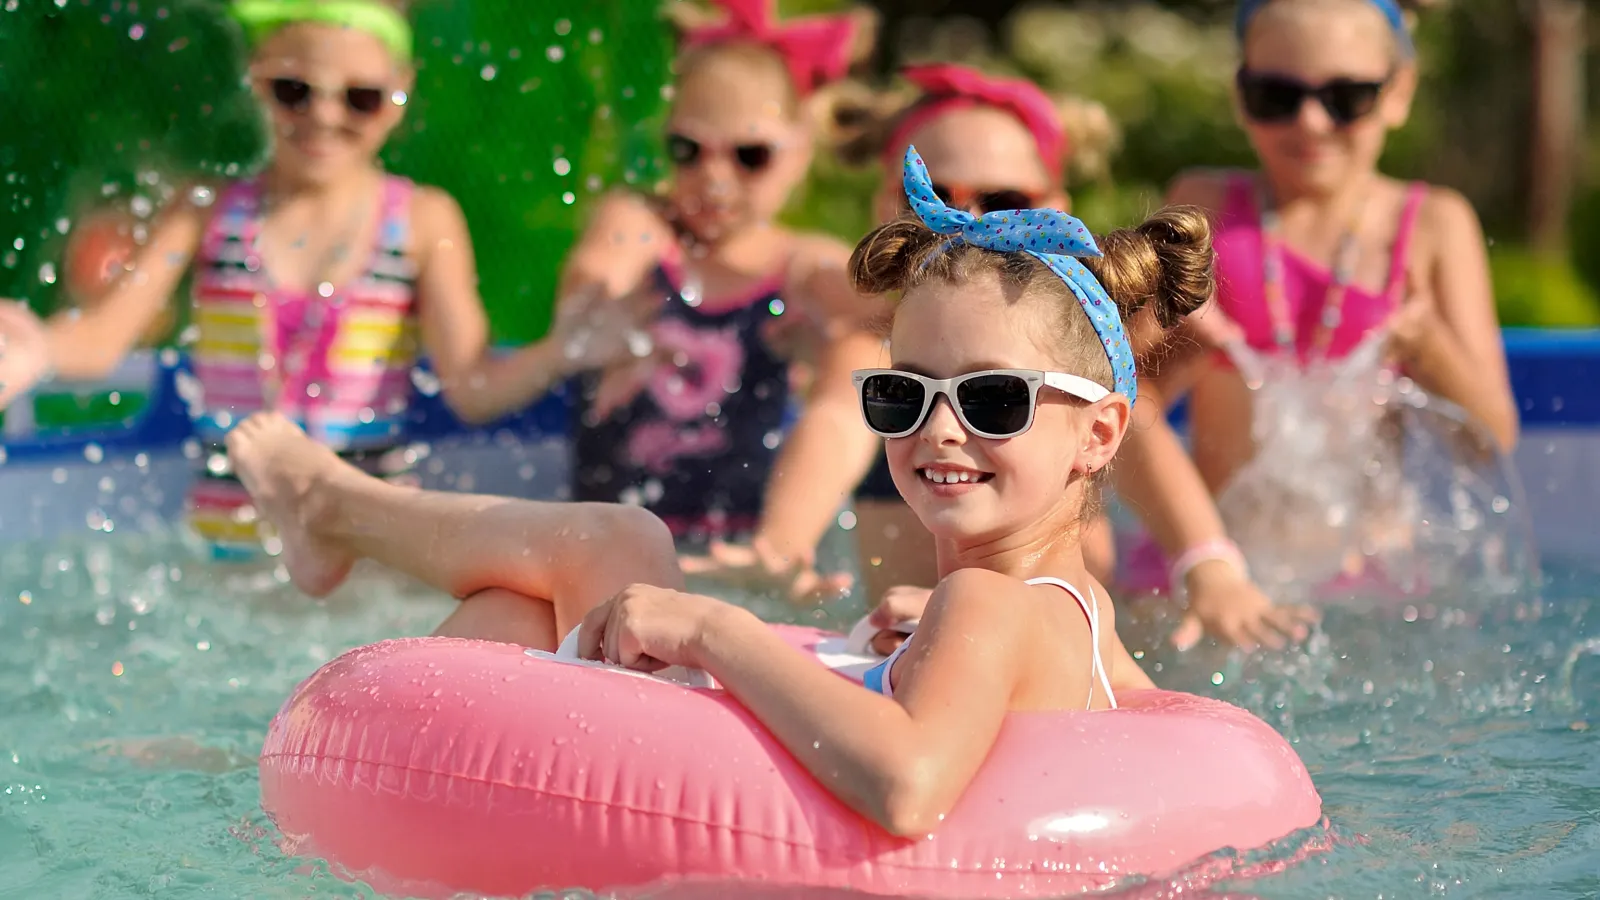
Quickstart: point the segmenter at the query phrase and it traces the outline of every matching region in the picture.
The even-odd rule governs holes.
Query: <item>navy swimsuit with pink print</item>
[[[780,276],[767,280],[741,301],[705,300],[693,291],[685,291],[673,265],[666,264],[655,275],[667,298],[651,332],[663,360],[634,398],[599,422],[591,411],[601,377],[595,372],[578,378],[579,395],[574,406],[574,500],[637,504],[659,515],[679,537],[746,537],[754,528],[785,427],[790,399],[789,362],[770,347],[768,337],[784,315]]]

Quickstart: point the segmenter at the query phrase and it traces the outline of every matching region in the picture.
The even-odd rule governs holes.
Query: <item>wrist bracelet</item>
[[[1231,539],[1221,538],[1200,543],[1189,548],[1176,559],[1169,568],[1169,582],[1174,599],[1182,606],[1187,606],[1187,591],[1186,578],[1193,569],[1206,562],[1221,561],[1229,563],[1244,577],[1249,577],[1247,562],[1237,545]]]

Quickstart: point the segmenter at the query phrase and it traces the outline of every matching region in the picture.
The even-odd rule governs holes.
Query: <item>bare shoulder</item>
[[[1424,235],[1437,235],[1445,239],[1476,238],[1481,235],[1482,227],[1476,210],[1465,196],[1453,188],[1427,184],[1425,194],[1418,212],[1418,224]]]
[[[790,235],[792,245],[792,258],[798,261],[815,265],[829,263],[841,266],[847,262],[852,252],[852,247],[832,235],[813,232],[795,232]]]
[[[963,630],[977,628],[990,635],[1013,633],[1020,635],[1027,620],[1025,599],[1032,587],[1018,579],[985,569],[964,568],[947,575],[934,590],[923,618],[924,627],[931,626],[937,631],[941,624]]]
[[[1214,212],[1221,210],[1225,204],[1229,184],[1241,175],[1234,170],[1207,168],[1196,168],[1182,172],[1169,184],[1164,201],[1169,205],[1194,205]]]
[[[412,228],[423,234],[438,236],[464,227],[465,216],[457,200],[445,190],[432,186],[418,185],[412,193],[410,210]]]

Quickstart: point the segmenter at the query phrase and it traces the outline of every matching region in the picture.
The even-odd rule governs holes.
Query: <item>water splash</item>
[[[1239,344],[1226,349],[1253,391],[1252,434],[1258,451],[1218,496],[1218,508],[1262,587],[1281,600],[1331,599],[1349,594],[1394,593],[1413,596],[1463,584],[1502,595],[1526,588],[1537,580],[1538,570],[1521,482],[1510,461],[1460,408],[1425,391],[1383,364],[1387,332],[1376,332],[1343,359],[1305,364],[1291,358],[1262,356]]]

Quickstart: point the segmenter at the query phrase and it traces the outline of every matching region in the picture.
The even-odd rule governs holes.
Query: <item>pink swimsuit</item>
[[[1218,303],[1227,316],[1242,329],[1250,347],[1266,355],[1279,352],[1264,287],[1264,248],[1260,214],[1255,201],[1255,179],[1248,173],[1233,173],[1228,177],[1226,195],[1215,237]],[[1380,328],[1403,299],[1409,252],[1419,211],[1429,189],[1423,182],[1409,185],[1392,249],[1388,282],[1380,295],[1352,284],[1347,286],[1339,323],[1333,330],[1326,353],[1330,359],[1342,359],[1375,329]],[[1296,349],[1302,363],[1306,362],[1334,276],[1328,266],[1309,260],[1288,246],[1282,248],[1284,292],[1294,328]],[[1164,590],[1169,588],[1166,557],[1148,534],[1142,534],[1125,554],[1121,582],[1129,590]],[[1226,353],[1213,354],[1216,364],[1232,368]]]
[[[1254,196],[1254,179],[1247,174],[1239,173],[1229,176],[1226,197],[1215,239],[1218,301],[1226,315],[1243,329],[1250,347],[1266,353],[1276,352],[1271,315],[1267,307],[1263,282],[1263,235]],[[1388,282],[1382,294],[1374,294],[1354,284],[1347,287],[1340,322],[1333,332],[1328,348],[1329,358],[1343,358],[1373,330],[1383,324],[1402,299],[1410,247],[1417,215],[1428,189],[1424,183],[1409,185],[1393,247]],[[1334,277],[1327,266],[1309,260],[1288,246],[1283,247],[1285,293],[1296,334],[1296,347],[1304,360],[1315,332]]]

